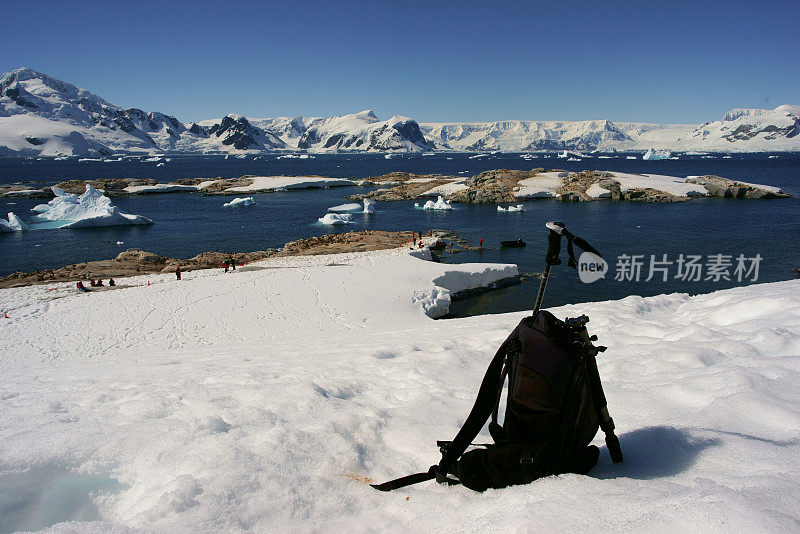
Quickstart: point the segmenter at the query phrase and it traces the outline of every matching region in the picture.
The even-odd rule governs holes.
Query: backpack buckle
[[[535,462],[534,458],[530,457],[524,457],[520,458],[520,464],[531,464],[535,463]]]

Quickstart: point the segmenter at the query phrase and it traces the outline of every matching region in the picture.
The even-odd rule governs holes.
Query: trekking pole
[[[548,248],[546,256],[546,263],[544,272],[542,274],[541,280],[532,316],[536,316],[540,309],[552,265],[558,265],[562,262],[559,257],[560,253],[562,232],[566,229],[564,223],[551,221],[546,223],[546,227],[550,230],[548,237]]]

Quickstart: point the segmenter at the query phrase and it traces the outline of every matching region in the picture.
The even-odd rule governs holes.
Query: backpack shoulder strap
[[[497,405],[497,390],[505,359],[507,346],[517,334],[517,327],[499,348],[488,367],[480,387],[476,400],[470,413],[461,429],[448,447],[443,447],[442,458],[438,466],[439,475],[445,476],[453,465],[464,452],[481,429]]]

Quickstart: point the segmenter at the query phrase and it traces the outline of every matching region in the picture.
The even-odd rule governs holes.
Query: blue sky
[[[398,113],[421,121],[558,120],[602,119],[649,122],[699,122],[718,119],[732,107],[774,107],[783,103],[800,104],[800,2],[677,2],[378,2],[195,2],[20,2],[4,12],[14,14],[4,25],[0,71],[28,66],[97,93],[114,104],[173,114],[185,122],[236,113],[252,117],[338,115],[372,108],[382,119]]]

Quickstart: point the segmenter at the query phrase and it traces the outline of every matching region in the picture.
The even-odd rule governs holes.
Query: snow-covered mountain
[[[260,153],[272,151],[336,152],[341,151],[378,152],[416,152],[436,150],[477,151],[495,150],[512,152],[545,150],[610,151],[644,151],[649,150],[747,152],[770,151],[800,151],[800,106],[782,105],[773,110],[751,109],[733,109],[720,120],[699,125],[670,125],[612,122],[608,120],[576,121],[504,121],[477,123],[418,123],[409,117],[396,116],[382,122],[371,110],[335,117],[287,117],[252,119],[233,114],[217,119],[185,124],[170,115],[117,106],[90,92],[28,68],[21,68],[0,77],[0,156],[106,155],[116,153]]]
[[[591,150],[618,147],[625,143],[633,144],[633,140],[609,120],[561,122],[544,122],[511,120],[485,123],[431,123],[421,124],[424,133],[441,149],[476,151],[495,150],[515,152],[541,150],[562,150],[567,149],[587,151]]]
[[[238,153],[258,153],[276,150],[301,150],[331,152],[341,150],[366,151],[427,151],[434,147],[423,136],[416,122],[409,118],[395,116],[387,121],[380,121],[371,111],[331,118],[286,118],[251,120],[239,115],[231,114],[219,119],[183,124],[174,117],[156,112],[148,112],[135,108],[123,109],[90,92],[28,68],[21,68],[4,75],[0,80],[0,155],[18,156],[97,155],[133,152]]]

